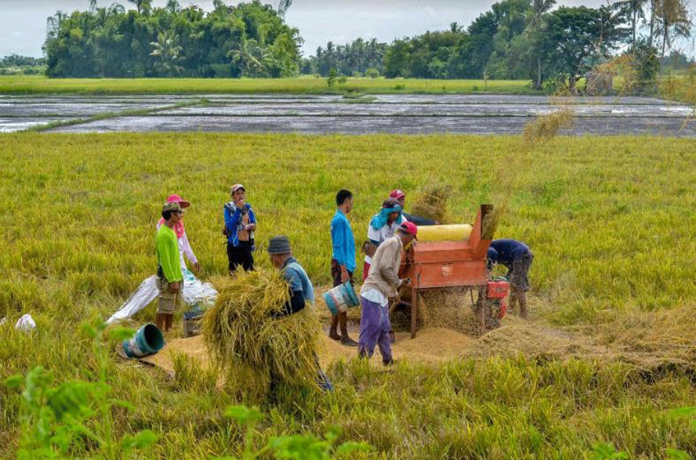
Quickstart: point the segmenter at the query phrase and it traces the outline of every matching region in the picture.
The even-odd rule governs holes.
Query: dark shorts
[[[333,288],[342,284],[341,277],[341,271],[339,263],[335,259],[331,259],[331,271],[333,282]],[[349,271],[349,275],[351,284],[354,285],[353,272]]]
[[[512,288],[516,289],[516,290],[525,292],[530,290],[530,284],[528,278],[528,273],[534,258],[532,252],[528,252],[513,261],[507,275],[508,280]]]
[[[254,269],[254,262],[252,248],[252,243],[249,241],[240,241],[238,246],[234,247],[230,242],[227,246],[228,264],[228,268],[231,273],[235,271],[240,266],[246,271],[250,271]]]

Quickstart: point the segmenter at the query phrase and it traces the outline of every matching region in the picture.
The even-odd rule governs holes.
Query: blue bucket
[[[348,308],[357,307],[360,303],[358,297],[351,283],[348,281],[338,286],[337,286],[323,294],[325,302],[332,315],[336,315],[340,312],[345,312]]]
[[[134,336],[134,337],[123,342],[123,349],[127,357],[132,358],[141,358],[156,353],[162,349],[164,345],[164,338],[160,330],[153,324],[147,324],[139,329]]]

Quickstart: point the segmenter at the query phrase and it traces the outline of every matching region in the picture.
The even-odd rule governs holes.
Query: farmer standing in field
[[[245,189],[242,184],[236,184],[231,189],[231,201],[224,205],[224,214],[225,226],[223,233],[227,238],[228,269],[230,274],[234,273],[240,265],[246,271],[250,271],[254,269],[253,251],[255,250],[254,243],[254,232],[256,229],[256,217],[250,204],[246,203]]]
[[[184,211],[177,202],[166,202],[162,210],[162,217],[166,222],[158,229],[156,240],[156,250],[158,262],[157,278],[156,283],[159,290],[159,300],[156,315],[156,327],[166,332],[172,327],[174,313],[183,303],[183,277],[180,262],[180,257],[177,237],[174,228],[181,221]]]
[[[501,264],[508,268],[508,272],[506,276],[510,284],[511,289],[510,296],[510,306],[513,310],[516,304],[519,304],[519,315],[524,319],[528,318],[526,292],[530,290],[530,286],[528,278],[528,272],[531,266],[534,257],[528,246],[521,242],[510,239],[500,239],[492,241],[490,245],[487,256],[490,265]]]
[[[384,201],[381,209],[371,220],[368,226],[368,241],[363,245],[363,249],[366,254],[363,270],[363,282],[367,279],[370,269],[373,255],[379,246],[389,238],[393,236],[399,227],[405,220],[401,214],[402,209],[397,200],[393,198],[389,198]]]
[[[417,226],[410,222],[404,222],[399,227],[397,234],[383,242],[378,248],[372,259],[372,264],[369,275],[361,289],[361,298],[362,312],[358,351],[360,357],[370,358],[374,352],[375,345],[379,346],[384,366],[393,364],[389,334],[391,328],[389,317],[389,298],[398,297],[397,289],[403,284],[398,275],[404,248],[417,238]]]
[[[279,236],[270,238],[267,250],[273,266],[282,271],[283,277],[288,283],[291,295],[290,299],[284,306],[284,310],[274,316],[278,318],[291,315],[302,311],[308,302],[311,306],[315,300],[313,286],[305,270],[293,256],[290,243],[287,236]],[[333,388],[328,378],[320,368],[318,358],[314,352],[317,365],[318,373],[317,381],[320,387],[325,391],[331,391]],[[277,379],[271,376],[272,387],[275,386]]]
[[[406,213],[405,211],[402,211],[402,215],[407,221],[412,222],[418,226],[425,226],[440,225],[437,221],[414,215]],[[397,200],[402,209],[405,209],[405,200],[406,196],[404,192],[400,189],[396,189],[391,192],[389,196]]]
[[[184,256],[192,263],[196,272],[200,272],[201,267],[191,247],[187,237],[184,225],[183,218],[173,227],[173,229],[176,235],[180,254],[180,261],[182,272],[186,267]],[[190,202],[183,199],[178,195],[172,195],[167,198],[167,203],[178,203],[182,210],[187,208],[190,206]],[[160,227],[165,224],[165,219],[161,218],[157,224],[157,231],[159,231]]]
[[[343,189],[336,194],[337,210],[331,222],[330,228],[332,243],[332,250],[331,271],[334,287],[347,282],[353,283],[353,274],[356,267],[355,246],[354,236],[349,222],[346,216],[353,209],[353,196],[350,191]],[[347,327],[347,311],[342,311],[332,317],[332,322],[329,333],[329,337],[334,340],[340,340],[341,344],[354,347],[359,344],[349,337]],[[337,329],[340,322],[341,336],[337,334]]]

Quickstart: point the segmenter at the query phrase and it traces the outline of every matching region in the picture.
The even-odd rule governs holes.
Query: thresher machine
[[[481,205],[473,226],[457,226],[459,231],[447,236],[445,226],[419,227],[419,242],[407,250],[400,269],[401,279],[409,278],[410,282],[406,288],[411,290],[410,302],[411,312],[411,339],[416,336],[419,299],[419,295],[426,291],[440,289],[458,288],[471,293],[472,307],[476,316],[480,334],[499,325],[499,319],[505,315],[506,311],[504,300],[509,290],[508,282],[504,280],[494,280],[490,278],[487,257],[487,251],[495,233],[494,210],[493,205]],[[475,292],[479,296],[477,301],[472,300]]]

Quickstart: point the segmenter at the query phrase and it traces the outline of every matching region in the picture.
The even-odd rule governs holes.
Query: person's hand
[[[178,282],[173,282],[175,283],[170,283],[170,292],[173,293],[178,293],[180,289],[180,283]]]
[[[342,266],[341,271],[341,282],[344,283],[350,280],[350,276],[346,268]]]
[[[228,235],[229,237],[229,232],[227,228],[225,227],[224,229],[223,227],[222,234],[227,237]]]
[[[249,224],[245,226],[244,230],[247,231],[255,231],[256,229],[256,225],[254,224]]]
[[[199,262],[195,262],[197,263],[194,263],[194,268],[197,273],[200,273],[201,269],[201,266]]]
[[[406,279],[401,279],[401,283],[402,287],[404,285],[409,286],[411,283],[411,279],[409,278],[404,278]]]

